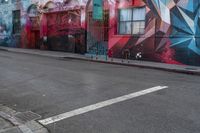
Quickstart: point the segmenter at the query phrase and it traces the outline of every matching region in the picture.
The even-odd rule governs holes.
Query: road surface
[[[54,119],[45,125],[52,133],[200,133],[200,76],[188,75],[149,69],[91,62],[65,59],[67,60],[52,59],[45,57],[23,54],[19,54],[2,51],[0,51],[0,103],[19,111],[32,111],[42,116],[41,120],[60,118],[55,123]],[[152,92],[152,88],[163,86],[166,87]],[[124,98],[120,102],[119,98]],[[69,117],[66,115],[72,115]]]

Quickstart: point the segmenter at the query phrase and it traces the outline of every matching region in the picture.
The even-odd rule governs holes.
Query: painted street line
[[[125,101],[131,99],[148,94],[154,92],[168,88],[168,86],[157,86],[155,87],[143,90],[126,95],[115,98],[101,102],[91,105],[74,110],[72,110],[72,111],[61,114],[48,118],[41,120],[38,121],[43,125],[46,125],[54,123],[71,117],[79,115],[92,111],[108,106],[112,105],[113,104]]]

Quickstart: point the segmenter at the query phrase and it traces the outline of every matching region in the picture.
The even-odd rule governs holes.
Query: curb
[[[127,63],[123,63],[110,61],[98,60],[83,58],[71,57],[62,57],[64,58],[59,58],[64,60],[67,59],[82,60],[84,61],[93,62],[101,63],[110,64],[125,66],[132,67],[144,68],[149,69],[160,70],[170,72],[182,73],[185,74],[196,75],[200,76],[200,71],[189,70],[179,69],[172,69],[161,67],[152,66],[148,65],[143,65],[137,64],[131,63],[133,64]]]
[[[63,60],[68,59],[79,60],[91,62],[101,63],[117,65],[132,67],[136,67],[149,69],[160,70],[170,72],[181,73],[185,74],[196,75],[200,76],[200,69],[194,70],[196,69],[187,70],[186,68],[184,69],[177,69],[171,68],[173,69],[162,67],[158,67],[149,65],[145,65],[133,63],[125,63],[110,61],[100,60],[102,59],[96,60],[92,59],[88,57],[84,57],[80,58],[82,57],[65,56],[59,56],[40,54],[36,53],[26,52],[20,51],[10,50],[7,48],[0,48],[0,50],[6,51],[8,52],[19,53],[33,55],[46,57],[58,59]]]
[[[8,51],[10,50],[6,49],[0,48],[0,51]]]
[[[22,113],[27,113],[25,112],[17,112],[14,110],[10,108],[0,104],[0,118],[4,120],[4,123],[10,123],[12,126],[6,128],[0,129],[0,133],[11,133],[9,132],[18,133],[48,133],[48,130],[36,121],[36,119],[32,119],[25,121],[24,120],[27,116]],[[19,116],[20,114],[21,116],[21,117]]]
[[[196,75],[200,76],[200,72],[194,71],[182,70],[174,69],[170,69],[161,67],[149,66],[145,65],[133,64],[123,63],[117,62],[113,62],[98,60],[81,59],[73,58],[69,57],[71,58],[70,59],[82,60],[87,61],[102,63],[109,64],[119,65],[124,66],[133,67],[144,68],[149,69],[160,70],[170,72],[181,73],[185,74]]]

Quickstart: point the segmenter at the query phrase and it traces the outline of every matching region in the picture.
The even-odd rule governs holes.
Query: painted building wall
[[[51,3],[56,5],[55,6],[55,7],[48,11],[44,12],[41,16],[41,37],[47,37],[48,42],[47,42],[49,49],[63,51],[81,53],[85,53],[85,49],[86,45],[85,40],[85,10],[86,2],[82,1],[75,1],[71,0],[64,3],[60,3],[60,5],[55,4],[57,3]]]
[[[129,49],[131,54],[131,58],[135,58],[138,54],[143,54],[141,59],[148,60],[152,60],[166,63],[179,64],[200,65],[200,53],[199,30],[200,23],[199,18],[199,4],[199,0],[154,0],[136,1],[135,2],[129,1],[131,2],[120,1],[117,6],[117,10],[118,9],[126,7],[143,6],[145,3],[146,9],[146,15],[145,34],[138,36],[130,36],[118,35],[117,30],[117,24],[118,18],[113,14],[113,20],[110,22],[112,29],[109,34],[110,35],[109,44],[109,48],[113,50],[115,57],[122,57],[123,50]]]
[[[8,2],[0,4],[0,37],[0,44],[6,46],[18,47],[20,46],[16,44],[19,44],[20,36],[19,34],[13,35],[12,34],[13,29],[12,22],[12,15],[13,11],[17,10],[21,10],[21,23],[22,25],[25,24],[25,16],[26,8],[30,1],[28,0],[22,0],[24,1],[18,0],[8,0]]]
[[[103,2],[105,13],[104,17],[108,19],[108,24],[105,24],[105,18],[103,22],[95,21],[91,18],[91,12],[93,11],[92,0],[64,0],[52,1],[56,5],[50,10],[45,10],[44,7],[48,2],[47,0],[16,0],[16,4],[10,1],[6,6],[9,8],[4,8],[6,4],[0,4],[0,44],[14,47],[35,48],[34,44],[30,44],[36,38],[34,34],[30,29],[31,25],[30,18],[27,14],[28,7],[32,4],[36,4],[40,12],[39,19],[39,39],[42,43],[44,37],[47,36],[53,42],[59,42],[57,47],[64,45],[68,45],[79,42],[83,43],[81,46],[90,53],[95,53],[94,50],[99,50],[97,54],[106,54],[102,50],[108,49],[112,51],[114,57],[123,58],[123,52],[128,50],[130,53],[130,58],[135,59],[148,60],[174,64],[179,64],[200,65],[200,34],[199,36],[200,28],[200,22],[199,20],[200,14],[199,10],[200,4],[199,0],[104,0]],[[146,11],[145,22],[145,30],[144,34],[136,35],[119,35],[119,10],[129,8],[137,8],[139,7],[145,7]],[[17,41],[17,35],[12,35],[12,11],[21,9],[21,23],[22,29],[18,43]],[[75,36],[81,31],[81,37],[76,38]],[[68,23],[73,23],[75,27],[70,30],[71,25]],[[69,17],[70,11],[75,17]],[[108,35],[108,39],[105,39],[105,35]],[[74,50],[70,50],[66,47],[69,51],[74,52]],[[51,15],[53,19],[49,19]],[[77,28],[81,30],[73,30]],[[68,37],[63,40],[67,35]],[[64,42],[69,42],[68,44]]]
[[[3,46],[16,47],[31,48],[35,48],[30,45],[29,43],[33,40],[30,39],[30,28],[29,30],[30,23],[29,19],[30,19],[27,13],[28,9],[31,5],[43,6],[48,0],[8,0],[8,2],[0,3],[0,45]],[[21,30],[19,33],[13,34],[13,11],[17,11],[15,10],[20,10],[20,20]],[[53,0],[56,2],[63,1],[61,0]]]

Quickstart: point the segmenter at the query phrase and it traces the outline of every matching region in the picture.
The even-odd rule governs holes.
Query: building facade
[[[65,51],[69,52],[84,53],[104,55],[107,51],[111,51],[113,57],[146,60],[175,64],[184,64],[200,66],[200,8],[200,0],[66,0],[62,1],[22,0],[0,0],[0,44],[14,47],[33,48],[47,48],[53,50]]]
[[[26,26],[28,23],[31,16],[29,16],[29,13],[33,13],[33,9],[30,8],[33,7],[33,3],[38,4],[43,4],[44,2],[43,0],[42,2],[39,0],[0,0],[0,45],[4,46],[15,47],[26,47],[28,48],[29,43],[27,39],[28,39],[27,35]]]

